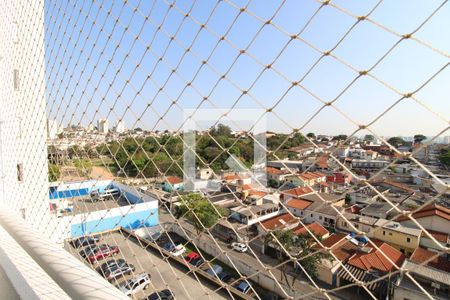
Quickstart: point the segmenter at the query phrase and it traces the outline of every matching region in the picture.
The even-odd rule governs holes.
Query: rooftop
[[[261,225],[264,229],[269,230],[273,230],[285,228],[288,225],[292,225],[298,222],[298,219],[288,213],[284,213],[286,214],[282,214],[261,222]]]
[[[291,207],[297,209],[303,210],[310,206],[313,202],[307,200],[299,199],[290,199],[286,204],[287,207]]]
[[[293,230],[294,234],[299,235],[307,235],[311,234],[308,231],[308,230],[318,237],[323,237],[330,233],[327,229],[326,229],[320,224],[316,222],[309,224],[304,224],[307,226],[300,224],[295,228]]]
[[[449,221],[450,221],[450,209],[435,203],[426,206],[414,213],[412,215],[413,218],[418,219],[428,217],[437,216]],[[396,221],[401,221],[410,220],[407,216],[399,216]]]
[[[410,258],[411,261],[418,264],[422,264],[427,261],[426,265],[446,272],[450,273],[450,261],[438,253],[436,252],[430,251],[420,247],[418,247],[413,253]]]
[[[297,197],[309,194],[314,192],[313,188],[309,187],[299,187],[283,191],[280,193],[292,196]]]

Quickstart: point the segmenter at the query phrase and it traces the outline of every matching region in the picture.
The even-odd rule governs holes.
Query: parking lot
[[[111,231],[101,235],[99,244],[117,245],[120,249],[120,253],[113,258],[108,258],[101,260],[92,266],[95,269],[104,262],[110,259],[118,259],[122,258],[134,265],[136,269],[133,274],[124,276],[120,279],[113,282],[116,286],[131,278],[136,275],[146,272],[151,275],[151,283],[149,288],[144,292],[137,293],[134,297],[136,299],[141,299],[156,291],[164,289],[169,289],[173,291],[176,299],[231,299],[230,295],[224,289],[217,291],[217,286],[207,280],[198,277],[187,268],[171,260],[167,257],[161,256],[159,252],[151,247],[146,246],[141,244],[137,239],[119,231]],[[66,247],[80,259],[84,259],[78,254],[81,249],[76,249],[71,246]]]

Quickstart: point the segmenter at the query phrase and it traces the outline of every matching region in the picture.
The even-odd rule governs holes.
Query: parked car
[[[131,296],[138,292],[142,291],[148,288],[151,281],[151,276],[147,273],[142,273],[133,278],[129,280],[128,280],[119,286],[119,290],[128,296]]]
[[[212,267],[207,270],[207,272],[210,276],[217,277],[218,277],[218,273],[219,275],[223,270],[223,269],[220,265],[214,264]]]
[[[180,256],[186,252],[186,248],[182,245],[176,245],[175,248],[174,248],[169,252],[171,252],[173,256]]]
[[[146,298],[148,300],[173,300],[174,298],[174,294],[171,290],[167,289],[166,289],[156,292],[153,293]]]
[[[200,255],[199,254],[195,252],[192,252],[190,253],[184,257],[185,261],[188,263],[189,263],[194,260],[200,257]]]
[[[85,258],[91,263],[93,263],[98,260],[118,254],[120,251],[119,247],[115,246],[112,246],[104,244],[97,247],[89,249],[87,250]]]
[[[72,246],[76,248],[78,248],[91,245],[95,245],[101,239],[97,236],[82,236],[71,241],[70,244]]]
[[[122,266],[126,264],[126,262],[124,259],[120,259],[114,260],[116,259],[112,259],[100,265],[101,266],[97,268],[97,272],[101,273],[99,274],[104,274],[107,270],[116,265]]]
[[[250,288],[250,284],[245,281],[239,281],[233,285],[233,287],[245,294],[249,292]]]
[[[232,249],[239,252],[246,252],[248,249],[247,245],[243,243],[235,242],[234,241],[231,245]]]
[[[218,277],[221,281],[226,283],[230,281],[232,278],[230,274],[224,271],[220,273],[219,273]]]
[[[175,249],[175,244],[171,242],[167,242],[163,247],[163,249],[170,252],[173,251],[174,247]]]
[[[195,267],[200,267],[204,262],[204,260],[200,257],[198,258],[193,260],[189,263]]]
[[[124,275],[128,275],[133,274],[131,273],[135,271],[135,269],[134,265],[130,264],[126,264],[122,265],[115,265],[110,268],[104,273],[104,277],[109,281],[111,281],[119,277]]]

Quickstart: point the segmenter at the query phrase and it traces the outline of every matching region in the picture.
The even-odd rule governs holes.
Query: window
[[[20,87],[20,82],[19,71],[18,69],[14,69],[13,74],[13,79],[14,89],[15,91],[19,91]]]
[[[19,164],[17,164],[17,178],[19,182],[23,182],[23,164],[21,163]]]
[[[393,233],[389,232],[389,235],[392,236],[392,234]]]
[[[312,219],[313,215],[313,214],[311,214],[310,216]]]
[[[385,231],[383,231],[383,235],[385,235]]]
[[[411,240],[408,236],[406,239],[406,240],[408,243],[412,241]]]
[[[319,220],[322,220],[322,216],[319,216]]]

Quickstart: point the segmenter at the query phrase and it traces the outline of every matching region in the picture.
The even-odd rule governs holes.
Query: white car
[[[186,249],[183,245],[179,244],[181,245],[176,245],[174,249],[171,252],[173,256],[179,256],[183,255],[186,251]]]
[[[231,245],[232,249],[233,249],[239,252],[246,252],[248,249],[247,245],[246,245],[243,243],[233,242]]]
[[[142,291],[148,288],[151,281],[151,276],[147,273],[142,273],[133,278],[129,280],[128,280],[119,286],[119,290],[125,294],[127,296],[131,296],[138,292]]]

